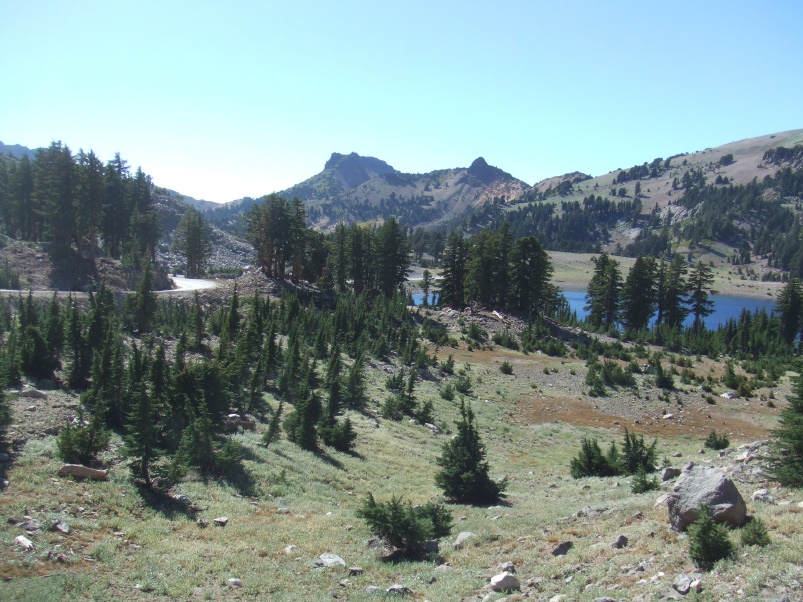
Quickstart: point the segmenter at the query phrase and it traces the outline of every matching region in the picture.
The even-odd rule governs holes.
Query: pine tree
[[[789,280],[780,293],[777,302],[781,323],[781,332],[784,340],[791,345],[798,335],[803,324],[803,289],[799,280],[793,276]]]
[[[267,447],[274,441],[279,438],[280,432],[281,417],[283,412],[284,403],[280,401],[279,405],[272,418],[262,439],[263,444]]]
[[[717,561],[732,557],[734,553],[733,545],[729,538],[727,528],[715,522],[711,508],[704,501],[701,505],[697,520],[689,528],[689,534],[690,556],[697,566],[705,570],[711,570]]]
[[[656,287],[655,283],[656,265],[654,258],[639,256],[630,270],[622,288],[622,322],[627,330],[637,330],[646,329],[656,308]]]
[[[713,271],[700,260],[697,265],[690,275],[688,281],[690,312],[694,317],[693,328],[699,331],[703,325],[702,319],[713,313],[714,302],[710,297],[710,287],[714,281]]]
[[[485,446],[482,442],[475,424],[472,410],[461,401],[461,420],[456,423],[458,431],[457,435],[443,446],[441,456],[436,463],[442,468],[435,476],[435,483],[443,489],[445,496],[457,502],[482,505],[496,502],[506,487],[506,481],[496,482],[488,476],[489,466],[485,460],[486,454]]]
[[[466,296],[466,281],[469,257],[467,243],[461,234],[455,231],[450,236],[444,251],[442,278],[438,293],[439,297],[438,305],[459,309],[463,308]]]
[[[187,277],[196,278],[203,275],[206,262],[213,249],[207,223],[202,214],[194,208],[188,208],[182,216],[173,234],[172,249],[185,256],[186,270]]]
[[[770,447],[771,451],[769,471],[771,476],[785,486],[803,488],[803,370],[797,369],[802,374],[794,378],[792,393],[787,397],[788,405],[781,411],[778,427],[772,431],[771,443]]]
[[[144,382],[140,382],[135,391],[131,410],[126,420],[125,450],[127,455],[132,456],[137,459],[131,466],[132,473],[135,478],[142,479],[147,487],[151,488],[153,484],[150,471],[151,463],[160,455],[157,448],[160,439],[158,406],[154,402],[154,396],[148,391]]]
[[[614,327],[619,319],[620,303],[620,294],[622,286],[622,281],[618,262],[610,258],[607,253],[603,253],[594,259],[595,269],[588,286],[586,311],[588,311],[587,322],[592,326],[606,331]]]

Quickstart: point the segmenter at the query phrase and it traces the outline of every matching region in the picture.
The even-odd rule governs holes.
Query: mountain
[[[35,150],[18,144],[11,145],[7,145],[0,141],[0,155],[10,155],[18,159],[22,158],[23,156],[27,156],[31,159],[33,159],[35,154]]]
[[[297,197],[306,203],[310,223],[321,230],[328,230],[342,222],[378,222],[395,215],[404,225],[431,227],[454,220],[471,208],[495,200],[504,201],[518,197],[530,189],[529,185],[497,167],[491,166],[481,157],[473,161],[469,167],[439,170],[422,174],[411,174],[398,171],[384,161],[373,157],[364,157],[352,152],[348,155],[333,153],[320,173],[277,194],[286,198]],[[249,197],[213,209],[204,213],[209,220],[224,228],[235,228],[239,217],[258,201]]]

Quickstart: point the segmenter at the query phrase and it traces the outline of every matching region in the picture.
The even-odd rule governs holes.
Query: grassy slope
[[[116,451],[109,452],[112,480],[107,483],[81,483],[54,477],[59,465],[52,436],[30,437],[9,474],[10,485],[0,496],[0,517],[22,517],[26,512],[42,522],[64,516],[73,529],[66,537],[42,530],[32,537],[38,549],[26,555],[12,543],[20,528],[0,523],[0,575],[11,580],[1,585],[3,599],[227,599],[323,600],[336,591],[340,599],[367,600],[366,585],[388,586],[399,581],[415,591],[415,600],[471,600],[504,561],[514,560],[524,587],[538,600],[563,592],[573,600],[590,600],[607,594],[619,598],[664,592],[677,572],[692,571],[685,540],[668,529],[665,509],[652,506],[657,494],[631,495],[627,479],[570,479],[567,468],[582,436],[599,436],[605,445],[622,434],[621,425],[640,418],[642,432],[660,434],[659,458],[681,451],[677,466],[690,459],[721,464],[712,454],[697,455],[703,437],[712,427],[729,432],[735,445],[760,437],[778,414],[755,398],[706,406],[694,387],[682,387],[672,404],[679,421],[649,420],[667,407],[644,377],[640,377],[640,393],[623,392],[597,400],[583,396],[584,363],[572,358],[562,360],[499,349],[469,352],[464,342],[458,350],[449,350],[475,383],[472,402],[494,474],[511,479],[507,504],[492,508],[453,507],[456,524],[452,535],[469,530],[478,535],[464,550],[453,550],[447,537],[440,545],[449,569],[438,569],[430,562],[383,563],[365,543],[371,534],[354,512],[367,491],[383,501],[395,493],[416,504],[440,495],[432,480],[442,440],[420,426],[377,419],[373,413],[384,396],[385,370],[371,369],[369,412],[351,415],[359,434],[356,454],[310,454],[283,440],[266,449],[259,445],[259,432],[238,435],[251,453],[247,462],[258,492],[248,497],[226,483],[187,480],[179,489],[203,509],[199,516],[208,520],[224,515],[231,521],[227,527],[198,528],[193,518],[147,506],[132,485]],[[747,551],[751,562],[726,562],[704,578],[708,600],[732,599],[740,588],[747,599],[759,599],[761,591],[780,592],[801,576],[797,565],[803,561],[803,536],[797,528],[799,507],[750,505],[749,509],[766,521],[775,543],[767,549]],[[436,382],[424,381],[417,384],[418,399],[433,399],[437,424],[448,428],[457,417],[457,404],[440,399]],[[75,402],[52,393],[51,400],[16,400],[18,424],[56,404]],[[345,569],[311,569],[315,557],[332,551],[365,573],[349,578]],[[550,553],[557,542],[571,539],[576,547],[565,557],[553,558]],[[506,358],[514,363],[514,376],[502,376],[497,365]],[[620,533],[631,539],[629,547],[615,551],[610,545]],[[705,375],[719,365],[695,361],[695,371]],[[231,576],[244,580],[242,589],[228,589],[224,583]],[[576,516],[585,506],[602,511],[598,516]],[[761,484],[738,485],[745,498]],[[778,498],[797,502],[794,492],[774,492]],[[66,564],[47,557],[50,551],[66,554]],[[299,547],[287,555],[283,550],[291,544]],[[631,570],[641,563],[644,572]]]

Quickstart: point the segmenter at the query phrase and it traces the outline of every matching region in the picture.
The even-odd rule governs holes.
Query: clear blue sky
[[[237,2],[0,0],[0,28],[4,57],[0,63],[0,141],[38,148],[60,139],[74,151],[93,149],[105,162],[117,151],[135,168],[140,165],[158,184],[198,198],[221,202],[281,190],[319,172],[333,151],[379,157],[405,173],[468,166],[478,156],[529,183],[575,170],[595,175],[656,158],[803,126],[803,2],[701,2],[371,1]]]

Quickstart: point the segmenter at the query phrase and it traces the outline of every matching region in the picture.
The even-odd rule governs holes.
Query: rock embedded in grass
[[[567,554],[573,547],[573,542],[569,541],[564,541],[560,543],[553,549],[552,554],[554,556],[562,556]]]
[[[469,540],[475,536],[474,532],[465,531],[460,533],[459,533],[457,537],[452,544],[452,547],[456,549],[461,549],[466,543]]]
[[[314,565],[317,568],[331,568],[339,566],[345,567],[346,565],[345,561],[339,556],[335,554],[331,553],[323,553],[315,560]]]
[[[504,572],[491,578],[490,583],[492,590],[499,592],[504,592],[518,590],[520,589],[520,582],[516,576],[508,572]]]

